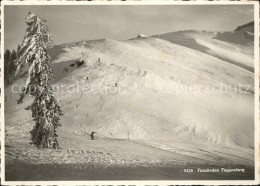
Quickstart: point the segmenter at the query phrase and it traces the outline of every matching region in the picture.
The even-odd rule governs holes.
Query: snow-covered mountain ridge
[[[242,148],[252,152],[254,145],[254,93],[253,52],[249,46],[244,44],[235,44],[217,40],[215,32],[204,32],[185,31],[165,34],[155,37],[138,37],[134,39],[125,41],[118,41],[106,39],[77,42],[54,46],[49,52],[53,60],[54,75],[57,79],[51,83],[57,87],[63,87],[61,91],[57,91],[55,95],[64,114],[61,118],[62,125],[59,130],[61,142],[64,136],[83,136],[92,131],[98,132],[99,137],[136,140],[155,141],[159,142],[164,141],[173,144],[178,141],[183,144],[193,142],[225,147]],[[16,133],[7,129],[21,123],[19,135],[28,135],[33,123],[29,112],[23,109],[31,103],[30,97],[26,98],[24,104],[18,106],[14,104],[19,94],[11,94],[11,85],[6,91],[7,98],[6,105],[6,123],[8,136],[15,137]],[[220,85],[226,85],[234,88],[244,84],[249,87],[242,87],[243,92],[229,93],[219,93]],[[79,67],[74,63],[78,60],[85,60],[84,64]],[[71,91],[73,87],[79,87],[80,91]],[[208,92],[208,89],[216,90],[216,92]],[[190,89],[198,90],[193,93]],[[63,68],[68,68],[67,73]],[[17,82],[22,84],[23,80]]]

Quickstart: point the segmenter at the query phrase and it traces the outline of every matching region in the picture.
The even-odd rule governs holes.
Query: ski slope
[[[98,132],[98,136],[114,139],[128,139],[136,141],[142,141],[154,147],[171,151],[182,146],[187,153],[190,148],[187,144],[193,143],[195,149],[200,144],[213,147],[222,147],[222,152],[232,148],[231,154],[253,160],[254,136],[254,91],[253,57],[250,48],[213,39],[214,33],[198,33],[183,37],[183,32],[175,37],[170,34],[158,37],[139,37],[125,41],[118,41],[106,39],[87,41],[63,44],[50,49],[56,80],[51,84],[62,89],[54,93],[64,114],[61,118],[62,127],[59,128],[60,141],[66,140],[65,136],[83,136],[92,131]],[[22,105],[16,105],[15,101],[19,95],[12,93],[11,86],[6,89],[6,126],[8,138],[27,137],[33,125],[30,112],[23,109],[31,103],[31,97],[27,97]],[[241,85],[248,85],[242,88],[243,92],[220,93],[220,85],[235,87]],[[84,60],[85,64],[81,67],[71,66],[77,59]],[[198,149],[194,152],[198,157],[202,154]],[[250,154],[243,153],[237,154],[242,149]],[[20,79],[17,83],[22,85],[24,80]],[[70,70],[64,73],[64,67]],[[174,38],[169,42],[169,37]],[[215,91],[207,91],[211,88]],[[190,90],[184,92],[185,88]]]

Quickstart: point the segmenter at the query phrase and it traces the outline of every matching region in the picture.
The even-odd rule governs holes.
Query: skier
[[[91,131],[91,140],[94,140],[94,133],[97,133],[93,131],[92,133]]]

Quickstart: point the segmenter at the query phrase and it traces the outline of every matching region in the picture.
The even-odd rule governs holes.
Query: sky
[[[107,38],[107,39],[124,40],[136,37],[139,34],[151,35],[183,30],[197,30],[220,31],[229,31],[233,30],[238,26],[254,20],[253,13],[253,5],[166,5],[137,5],[65,5],[18,5],[9,5],[4,7],[4,35],[5,49],[16,49],[18,44],[22,42],[27,26],[25,23],[25,18],[30,11],[36,14],[46,21],[54,40],[54,44],[59,44],[78,41],[84,39],[89,40]]]

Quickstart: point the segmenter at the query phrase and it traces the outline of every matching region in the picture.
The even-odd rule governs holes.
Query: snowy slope
[[[55,76],[59,79],[53,84],[62,87],[66,91],[55,93],[65,115],[61,118],[63,125],[60,129],[60,133],[72,135],[82,135],[93,130],[98,132],[100,136],[126,139],[129,132],[130,139],[155,140],[167,140],[186,139],[213,144],[221,144],[225,146],[238,146],[246,148],[253,148],[254,140],[252,134],[254,129],[253,112],[253,73],[238,66],[192,49],[185,47],[157,38],[139,38],[129,41],[99,40],[66,44],[59,46],[62,50],[53,52]],[[30,112],[22,110],[30,101],[29,97],[27,102],[18,106],[11,104],[7,101],[7,125],[20,121],[26,122],[30,121]],[[211,93],[206,92],[208,88],[218,89],[220,83],[233,86],[241,84],[252,85],[246,93],[229,94]],[[200,86],[202,93],[179,92],[172,92],[178,88],[191,87]],[[69,66],[79,58],[85,60],[86,64],[79,68]],[[92,92],[88,90],[70,93],[71,87],[75,86],[92,88]],[[69,67],[70,73],[63,72],[63,67]],[[26,120],[21,114],[28,114]],[[12,101],[18,95],[13,95]]]
[[[216,36],[215,38],[219,40],[236,44],[245,45],[249,46],[253,45],[254,37],[254,21],[247,23],[243,25],[237,27],[234,31],[230,32],[219,32]]]
[[[160,35],[155,36],[176,44],[187,47],[218,58],[222,60],[239,66],[253,72],[254,63],[253,62],[253,33],[248,33],[242,29],[237,31],[220,33],[220,32],[197,31],[193,30],[182,31],[167,33]],[[248,34],[250,35],[250,37],[244,36]],[[242,27],[245,29],[248,27]]]

